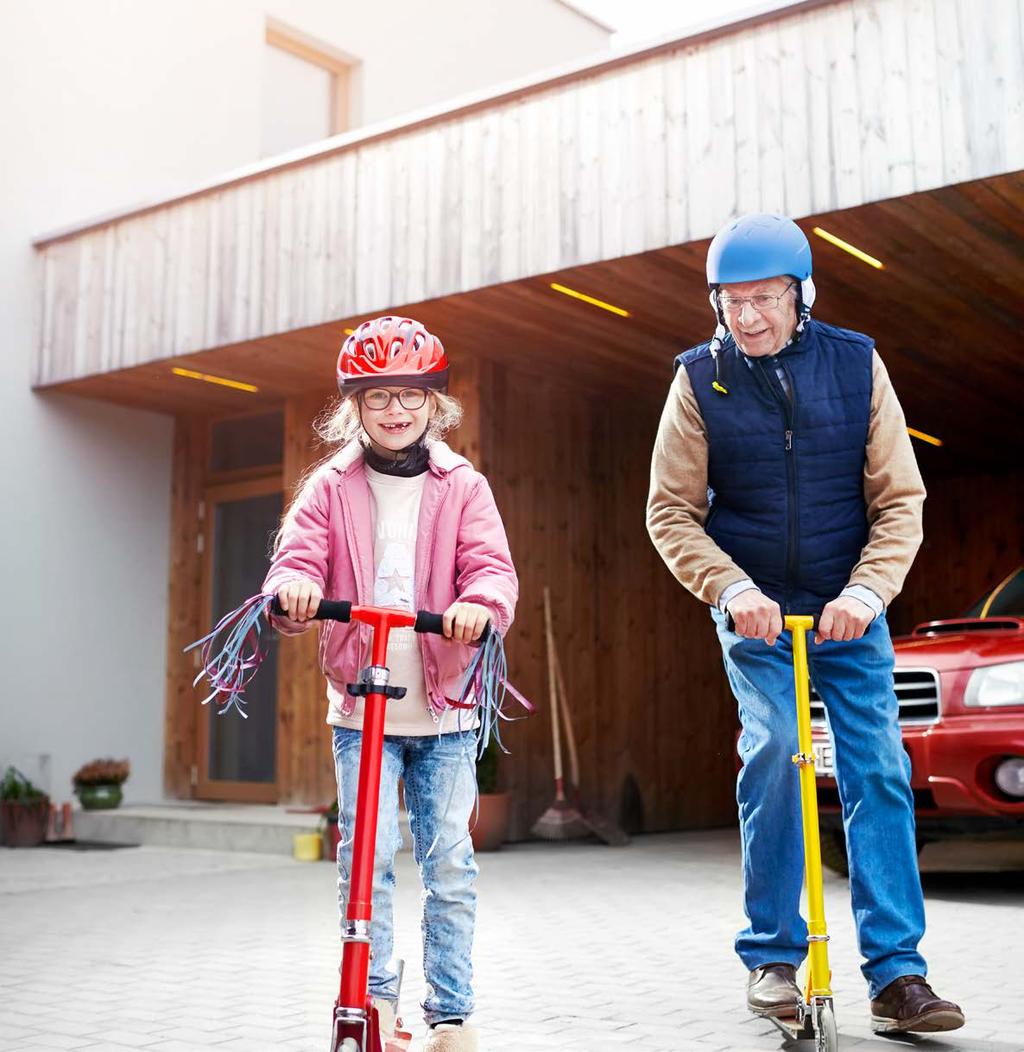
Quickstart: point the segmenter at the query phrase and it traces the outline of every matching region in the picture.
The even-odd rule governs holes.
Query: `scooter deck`
[[[769,1016],[762,1017],[771,1022],[784,1034],[792,1040],[815,1039],[815,1033],[811,1021],[810,1012],[801,1019],[797,1017],[791,1018],[780,1018]]]

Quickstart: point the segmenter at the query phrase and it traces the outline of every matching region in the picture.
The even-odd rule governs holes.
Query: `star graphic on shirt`
[[[404,575],[396,571],[379,579],[386,584],[389,591],[392,592],[404,593],[408,591],[408,582],[412,581],[408,575]]]

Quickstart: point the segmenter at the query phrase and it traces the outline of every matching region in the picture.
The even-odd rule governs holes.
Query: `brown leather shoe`
[[[747,1001],[750,1011],[760,1016],[770,1016],[780,1018],[788,1018],[796,1016],[801,997],[800,991],[796,984],[796,969],[791,965],[780,963],[770,963],[751,970],[748,979]]]
[[[878,997],[871,1001],[872,1028],[875,1033],[930,1033],[956,1030],[964,1025],[965,1017],[959,1006],[938,997],[921,975],[908,975],[896,979],[881,991]]]

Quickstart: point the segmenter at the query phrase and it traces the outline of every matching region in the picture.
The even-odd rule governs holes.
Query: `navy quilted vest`
[[[711,389],[716,369],[707,344],[691,349],[675,360],[687,370],[707,430],[709,445],[708,475],[710,508],[705,530],[765,593],[780,603],[785,613],[816,614],[846,586],[868,536],[863,477],[872,388],[872,339],[811,319],[799,341],[772,358],[744,359],[730,336],[720,352],[721,379],[729,393],[724,396]],[[791,402],[778,378],[773,361],[784,367],[793,397]]]

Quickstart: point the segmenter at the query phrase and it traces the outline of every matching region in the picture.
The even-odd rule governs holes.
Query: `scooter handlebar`
[[[735,633],[736,629],[734,618],[728,611],[726,611],[727,619],[727,627],[729,631]],[[810,630],[817,631],[819,619],[818,616],[814,616],[812,625]]]
[[[351,621],[352,602],[347,601],[321,599],[317,611],[313,616],[312,620],[330,620],[346,623]],[[428,611],[418,611],[413,629],[419,633],[444,635],[443,615]],[[286,616],[278,597],[274,596],[271,606],[271,612],[278,616]],[[492,626],[488,622],[477,642],[482,643],[489,637]]]

